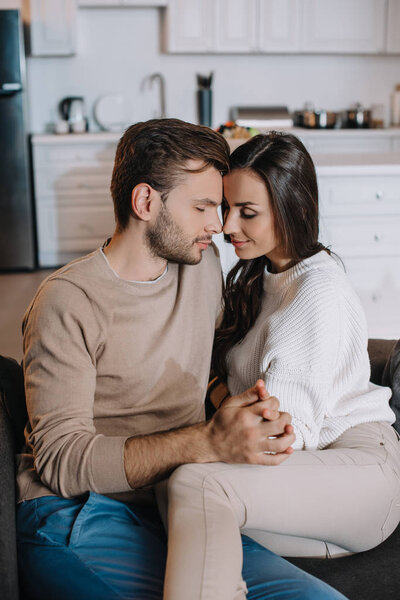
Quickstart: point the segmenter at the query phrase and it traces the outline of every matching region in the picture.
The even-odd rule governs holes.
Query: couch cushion
[[[24,442],[24,436],[23,431],[28,419],[27,415],[25,399],[23,371],[18,362],[11,358],[0,356],[0,397],[6,414],[10,421],[15,440],[17,452],[23,446]]]
[[[382,377],[382,385],[392,387],[392,397],[390,401],[390,405],[396,416],[396,421],[393,426],[400,434],[400,339],[392,349],[385,366]]]

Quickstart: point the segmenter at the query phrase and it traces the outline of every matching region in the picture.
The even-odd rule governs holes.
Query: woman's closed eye
[[[256,216],[257,214],[257,213],[251,210],[247,209],[243,209],[241,212],[241,217],[246,219],[250,219]]]

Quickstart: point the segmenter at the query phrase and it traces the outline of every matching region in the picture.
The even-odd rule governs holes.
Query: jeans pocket
[[[52,497],[40,498],[36,500],[36,523],[37,523],[35,535],[44,544],[64,547],[69,545],[70,537],[75,522],[86,505],[88,498],[87,494],[83,497],[67,499],[58,497]]]

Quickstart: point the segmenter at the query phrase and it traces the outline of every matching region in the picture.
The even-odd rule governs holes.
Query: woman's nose
[[[235,229],[234,222],[234,218],[233,220],[232,215],[229,211],[224,218],[223,230],[224,234],[229,235],[233,234]]]

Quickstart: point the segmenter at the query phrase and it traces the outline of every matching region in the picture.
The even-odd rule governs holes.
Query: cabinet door
[[[214,5],[214,17],[216,25],[215,32],[215,41],[213,49],[217,52],[227,52],[231,53],[240,52],[245,53],[255,51],[257,47],[256,32],[256,0],[215,0]]]
[[[214,0],[170,0],[165,16],[165,28],[164,32],[166,47],[169,52],[195,53],[211,51],[213,46],[214,32],[214,23],[212,5]]]
[[[76,0],[30,0],[26,7],[25,14],[30,33],[30,51],[33,56],[70,55],[75,53],[76,49]]]
[[[168,0],[79,0],[77,4],[81,7],[95,7],[110,6],[108,7],[119,6],[146,7],[164,7],[168,5]]]
[[[297,52],[300,48],[300,34],[301,12],[300,0],[260,0],[259,27],[259,49],[265,52]]]
[[[303,0],[302,51],[307,52],[348,53],[377,53],[384,51],[385,19],[385,0],[325,0]]]
[[[388,10],[387,33],[386,48],[387,52],[392,53],[400,53],[400,4],[399,0],[388,0]]]
[[[88,7],[92,7],[113,6],[119,6],[122,4],[121,0],[79,0],[78,5],[83,8]]]
[[[378,258],[367,258],[345,258],[344,262],[348,276],[361,301],[367,320],[369,337],[394,339],[400,337],[400,313],[398,309],[400,302],[400,274],[398,257]]]

